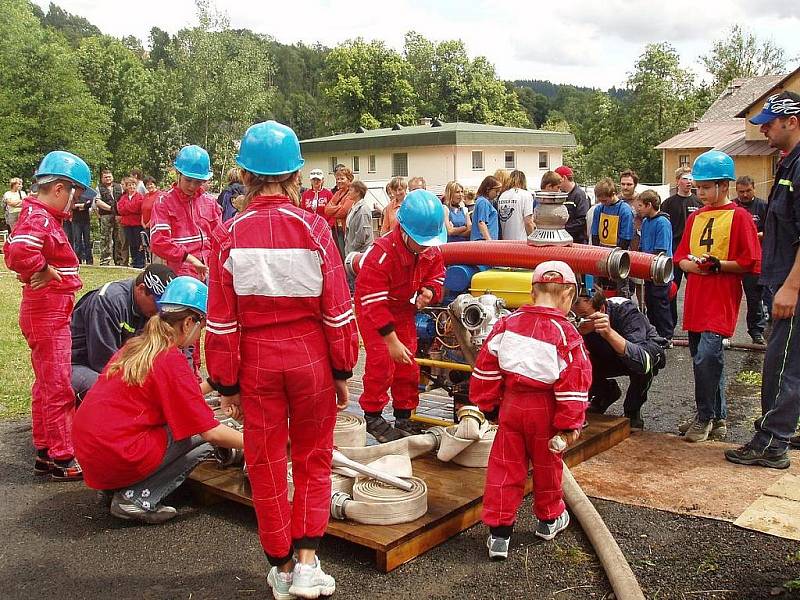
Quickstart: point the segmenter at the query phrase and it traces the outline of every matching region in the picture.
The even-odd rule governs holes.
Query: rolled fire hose
[[[375,525],[389,525],[410,522],[423,516],[427,511],[427,486],[422,479],[413,477],[406,480],[412,488],[407,492],[373,479],[360,479],[354,482],[352,496],[342,492],[333,492],[331,500],[331,516],[336,519],[349,519],[359,523]]]
[[[366,446],[366,423],[363,417],[346,412],[338,412],[334,431],[334,445],[337,447],[361,447]]]
[[[388,454],[408,455],[411,459],[436,450],[439,446],[439,439],[437,435],[437,427],[424,433],[403,438],[382,444],[360,447],[337,447],[338,451],[345,456],[361,463],[370,462]]]
[[[620,548],[597,511],[575,480],[568,467],[564,463],[562,484],[565,500],[573,514],[577,518],[590,541],[605,571],[617,600],[644,600],[645,597],[631,568]]]
[[[333,454],[332,467],[344,467],[373,479],[377,480],[387,485],[395,487],[407,492],[411,491],[413,487],[407,480],[395,476],[371,466],[362,464],[348,458],[339,451],[334,449]]]
[[[489,424],[478,407],[468,405],[460,408],[457,413],[458,424],[442,429],[442,438],[436,458],[445,462],[450,461],[461,466],[483,468],[487,467],[492,445],[497,430],[497,426]]]

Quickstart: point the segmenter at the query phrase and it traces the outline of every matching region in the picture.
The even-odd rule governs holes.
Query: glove
[[[709,264],[708,269],[711,273],[721,273],[721,261],[716,257],[712,255],[705,255],[705,261]]]

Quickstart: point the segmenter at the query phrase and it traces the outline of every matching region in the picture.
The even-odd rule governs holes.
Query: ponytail
[[[121,371],[123,381],[130,386],[138,386],[143,384],[147,377],[157,356],[176,344],[176,334],[173,325],[193,315],[193,311],[188,309],[172,312],[163,312],[153,316],[148,320],[142,333],[126,342],[116,359],[108,367],[105,377],[109,378]]]

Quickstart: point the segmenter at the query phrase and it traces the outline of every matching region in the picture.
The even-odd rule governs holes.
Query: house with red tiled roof
[[[661,143],[656,148],[662,151],[662,179],[665,184],[674,184],[674,171],[681,166],[691,166],[697,155],[712,149],[721,150],[734,158],[737,175],[749,175],[755,180],[757,196],[765,198],[770,189],[778,157],[777,151],[770,147],[755,125],[748,124],[747,120],[759,112],[767,96],[785,90],[800,91],[800,67],[787,75],[754,77],[735,79],[707,110],[699,120],[684,131]]]

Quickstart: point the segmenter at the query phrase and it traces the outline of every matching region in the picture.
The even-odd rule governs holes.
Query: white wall
[[[408,153],[408,177],[421,176],[425,178],[429,189],[435,193],[442,193],[446,183],[454,179],[466,187],[477,188],[485,177],[504,167],[505,151],[516,152],[516,168],[526,173],[529,188],[538,189],[542,174],[561,165],[562,148],[543,148],[527,146],[486,146],[482,147],[454,146],[424,146],[373,150],[362,150],[357,152],[317,153],[304,153],[305,165],[302,171],[304,185],[309,185],[308,173],[313,169],[321,169],[325,174],[325,186],[329,188],[334,185],[334,177],[331,171],[331,157],[335,156],[337,162],[353,167],[353,155],[359,156],[359,172],[355,174],[356,178],[366,182],[375,181],[385,182],[392,178],[392,154],[399,153]],[[472,150],[483,151],[484,165],[482,170],[472,170]],[[549,164],[547,169],[539,169],[539,151],[548,152]],[[376,158],[376,172],[368,172],[369,154],[374,154]]]

